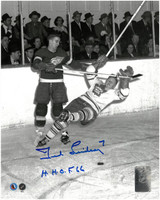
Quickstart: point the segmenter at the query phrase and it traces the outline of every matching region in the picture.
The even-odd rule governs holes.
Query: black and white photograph
[[[107,200],[159,200],[159,195],[159,1],[151,0],[131,1],[114,1],[110,0],[88,1],[25,1],[1,1],[1,109],[1,199],[49,199],[88,200],[92,199]]]

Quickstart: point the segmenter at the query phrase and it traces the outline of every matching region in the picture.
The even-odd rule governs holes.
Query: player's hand
[[[56,66],[54,64],[50,63],[46,63],[45,68],[46,66],[46,71],[49,72],[57,73],[55,72],[57,72],[55,68]]]
[[[129,77],[133,76],[134,72],[132,67],[128,66],[127,65],[127,69],[123,70],[121,69],[119,70],[120,74],[120,75],[124,76],[128,76]]]
[[[108,58],[104,55],[103,55],[99,57],[96,62],[93,63],[93,66],[97,69],[98,69],[104,66],[108,60]]]

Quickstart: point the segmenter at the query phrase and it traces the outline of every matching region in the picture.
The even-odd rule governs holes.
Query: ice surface
[[[61,150],[64,155],[56,158],[41,160],[42,157],[46,157],[46,154],[36,151],[34,146],[35,134],[33,125],[12,129],[6,129],[2,130],[1,143],[1,164],[2,168],[1,179],[1,194],[2,198],[35,199],[105,199],[109,200],[116,199],[158,199],[159,195],[158,191],[159,183],[159,148],[158,110],[152,110],[143,112],[122,114],[111,116],[98,118],[95,122],[87,126],[82,126],[78,124],[72,124],[69,128],[71,143],[64,145],[60,142],[60,134],[45,147],[50,147],[50,155],[58,155]],[[151,192],[136,193],[135,190],[134,170],[136,166],[151,166]],[[71,145],[75,142],[80,140],[81,144],[75,149],[81,151],[88,146],[91,149],[100,149],[104,154],[97,151],[74,155],[70,155]],[[19,186],[20,183],[24,183],[27,187],[23,192],[18,189],[15,192],[10,189],[10,183],[15,183]],[[41,177],[42,170],[46,170],[49,175]],[[85,171],[76,172],[77,165],[78,169],[82,166]],[[52,169],[59,171],[57,175],[52,175]],[[68,172],[68,168],[74,166],[71,173]],[[59,169],[63,169],[67,173],[61,174]],[[105,165],[97,165],[98,162],[103,162]],[[104,146],[99,141],[105,140]],[[48,123],[46,130],[51,126]]]

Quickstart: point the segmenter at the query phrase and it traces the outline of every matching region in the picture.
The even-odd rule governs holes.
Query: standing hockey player
[[[59,47],[60,41],[60,36],[55,34],[48,36],[48,47],[46,48],[42,48],[36,52],[32,66],[36,70],[40,71],[40,77],[38,86],[36,91],[35,98],[36,107],[35,110],[35,121],[36,131],[38,135],[42,135],[44,131],[44,127],[46,122],[47,106],[51,99],[52,103],[52,117],[54,118],[58,118],[63,109],[63,104],[67,102],[67,96],[66,89],[65,85],[63,81],[63,71],[59,71],[55,73],[55,67],[61,69],[63,64],[67,64],[70,58],[69,57],[64,50],[63,50]],[[72,66],[73,62],[69,64]],[[77,65],[81,63],[76,63]]]
[[[65,131],[68,126],[69,126],[70,122],[75,122],[79,121],[84,125],[96,119],[99,114],[112,102],[116,100],[122,100],[126,99],[129,94],[129,84],[130,78],[133,74],[134,73],[132,67],[128,66],[126,70],[123,71],[121,68],[119,72],[116,77],[110,76],[107,78],[105,83],[104,83],[96,77],[92,75],[88,75],[88,82],[91,86],[87,92],[71,102],[63,111],[60,116],[54,123],[44,138],[38,143],[37,147],[39,147],[47,144],[47,142],[54,138],[57,134],[62,133],[61,140],[64,144],[68,143],[69,141],[69,136],[67,132]],[[91,65],[88,69],[93,68],[96,72],[96,69],[92,66]],[[126,76],[125,78],[119,77],[121,76]],[[92,72],[94,72],[93,69]]]

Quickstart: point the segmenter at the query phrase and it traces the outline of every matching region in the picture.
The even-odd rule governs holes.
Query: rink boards
[[[21,67],[17,68],[7,68],[1,70],[1,127],[19,126],[20,125],[33,124],[34,120],[34,110],[35,106],[33,102],[36,88],[38,83],[39,75],[35,72],[32,71],[30,67]],[[111,105],[104,110],[102,114],[105,115],[111,115],[120,113],[141,111],[144,110],[154,109],[159,107],[159,59],[140,59],[142,60],[112,61],[108,62],[99,72],[104,73],[117,73],[120,68],[124,69],[127,66],[132,66],[134,70],[135,74],[141,73],[143,76],[136,80],[130,83],[130,94],[128,98],[124,101],[120,103],[115,103]],[[69,102],[70,101],[75,98],[84,93],[87,89],[83,76],[72,76],[65,74],[64,77],[64,81],[66,85]],[[51,120],[50,113],[48,109],[47,120]],[[50,109],[50,103],[49,106]]]

